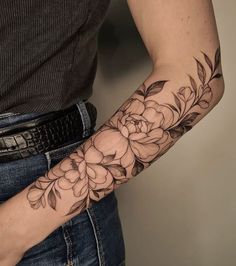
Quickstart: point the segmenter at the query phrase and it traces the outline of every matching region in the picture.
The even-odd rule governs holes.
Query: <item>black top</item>
[[[0,113],[7,112],[18,112],[22,113],[33,112],[44,112],[57,110],[66,108],[75,103],[80,99],[88,99],[92,94],[92,87],[95,76],[97,63],[97,38],[98,30],[102,23],[107,9],[109,5],[110,0],[23,0],[19,1],[11,0],[1,0],[0,11]]]

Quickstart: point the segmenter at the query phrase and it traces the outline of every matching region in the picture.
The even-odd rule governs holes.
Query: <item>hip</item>
[[[30,249],[26,252],[21,262],[18,263],[19,266],[28,266],[32,265],[37,266],[45,265],[70,266],[106,265],[113,266],[124,265],[125,255],[125,249],[121,223],[119,215],[117,198],[114,191],[77,216],[68,221],[53,232],[43,241]],[[83,103],[79,101],[78,105],[83,123],[83,134],[85,138],[77,140],[73,142],[52,150],[23,158],[7,162],[0,162],[0,203],[5,201],[19,192],[38,178],[68,155],[88,137],[92,134],[93,130],[89,115]],[[40,115],[39,113],[30,113],[26,114],[12,113],[0,114],[0,128],[10,123],[15,125],[20,121],[34,118]]]

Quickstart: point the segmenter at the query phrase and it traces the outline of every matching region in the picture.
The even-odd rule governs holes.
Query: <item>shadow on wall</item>
[[[99,63],[101,74],[104,78],[108,81],[121,78],[129,74],[130,71],[148,60],[150,60],[147,51],[137,30],[131,14],[126,1],[112,1],[108,10],[106,18],[100,30],[98,41]]]

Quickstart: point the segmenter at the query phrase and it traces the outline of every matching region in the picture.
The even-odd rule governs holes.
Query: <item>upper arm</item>
[[[136,25],[145,44],[154,64],[154,65],[167,64],[173,63],[181,66],[192,63],[192,56],[198,55],[199,51],[205,51],[210,57],[214,56],[216,49],[220,46],[212,2],[211,0],[139,0],[127,0],[128,4]],[[189,57],[185,55],[191,55]]]

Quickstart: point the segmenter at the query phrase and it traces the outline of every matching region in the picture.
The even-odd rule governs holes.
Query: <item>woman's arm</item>
[[[41,241],[54,230],[69,219],[78,214],[116,189],[122,184],[127,182],[150,165],[165,153],[182,136],[204,117],[220,100],[224,91],[224,83],[222,75],[220,59],[220,47],[211,0],[147,0],[129,0],[128,3],[136,24],[153,62],[153,70],[147,78],[117,110],[95,133],[69,155],[24,190],[4,203],[0,209],[0,231],[6,239],[11,239],[11,247],[5,240],[5,250],[11,250],[13,240],[24,251]]]

